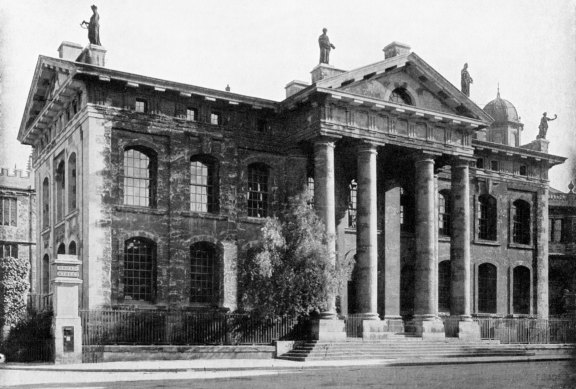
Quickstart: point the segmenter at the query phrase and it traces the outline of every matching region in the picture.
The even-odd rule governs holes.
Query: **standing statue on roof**
[[[557,119],[557,115],[555,113],[554,118],[548,118],[546,112],[544,112],[540,122],[539,129],[539,134],[537,135],[537,139],[546,139],[547,132],[548,128],[548,121],[552,121],[556,119]]]
[[[461,90],[465,95],[469,97],[470,95],[470,84],[474,82],[470,75],[468,71],[468,65],[469,64],[465,63],[463,68],[461,71]]]
[[[97,5],[92,5],[91,7],[93,14],[90,19],[90,22],[83,21],[81,24],[82,27],[87,26],[88,32],[88,37],[90,44],[101,46],[99,35],[99,15],[97,11]]]
[[[329,56],[331,49],[335,49],[334,45],[330,43],[329,37],[326,34],[328,29],[324,28],[323,29],[323,34],[320,36],[318,40],[320,49],[320,63],[330,64],[329,63]]]

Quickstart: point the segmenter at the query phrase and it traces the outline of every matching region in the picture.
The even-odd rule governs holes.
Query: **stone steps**
[[[423,341],[419,337],[420,341],[402,339],[393,341],[389,340],[367,341],[355,340],[343,342],[323,342],[315,341],[302,344],[278,358],[296,361],[319,360],[366,359],[401,359],[461,357],[492,357],[515,356],[530,356],[535,354],[521,345],[503,345],[493,342],[462,342],[449,340]]]

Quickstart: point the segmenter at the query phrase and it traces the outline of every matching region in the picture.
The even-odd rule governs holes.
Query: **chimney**
[[[294,80],[290,82],[285,86],[286,94],[286,98],[287,98],[295,94],[309,86],[309,84],[305,82],[297,80]]]
[[[405,55],[410,54],[411,49],[408,45],[398,42],[395,41],[391,43],[384,47],[383,52],[384,50],[385,59],[389,59],[389,58],[401,55]]]
[[[71,42],[63,41],[58,49],[59,54],[59,58],[62,59],[72,61],[76,61],[82,51],[82,46],[79,44]]]

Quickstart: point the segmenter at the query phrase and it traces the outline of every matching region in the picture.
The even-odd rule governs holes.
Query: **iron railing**
[[[175,345],[210,344],[270,344],[275,340],[292,340],[305,339],[309,332],[307,320],[287,317],[276,319],[262,319],[246,314],[237,314],[217,312],[199,312],[175,310],[114,310],[81,310],[80,315],[82,323],[83,345],[106,345],[121,344],[144,345],[164,344]]]
[[[498,340],[502,343],[511,344],[515,343],[532,344],[545,344],[576,343],[576,320],[570,319],[556,319],[512,318],[473,318],[480,325],[481,339]]]
[[[361,338],[363,334],[363,324],[362,324],[365,319],[365,315],[361,314],[350,314],[344,317],[346,333],[348,338]],[[401,323],[400,325],[395,321],[391,323],[387,321],[385,325],[384,331],[387,332],[397,333],[404,332],[404,327]]]

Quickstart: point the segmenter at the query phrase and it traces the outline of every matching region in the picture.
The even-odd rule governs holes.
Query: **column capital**
[[[365,152],[377,154],[377,145],[373,143],[369,142],[363,142],[359,144],[358,144],[356,148],[357,152],[360,153],[365,153]]]
[[[450,165],[453,167],[459,167],[459,166],[463,167],[465,166],[470,167],[471,164],[476,162],[476,158],[467,156],[453,156],[450,160]]]
[[[325,136],[319,136],[315,138],[312,141],[315,146],[318,145],[324,145],[329,147],[333,147],[335,146],[335,142],[342,138],[339,137]]]
[[[416,152],[411,155],[412,160],[416,163],[416,164],[421,162],[430,161],[435,162],[435,158],[436,158],[442,155],[439,153],[432,152],[426,151],[419,151],[421,152]]]

